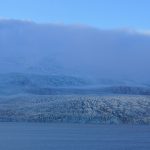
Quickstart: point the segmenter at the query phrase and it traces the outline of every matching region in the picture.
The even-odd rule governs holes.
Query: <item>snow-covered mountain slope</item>
[[[78,122],[111,123],[125,123],[150,124],[150,96],[137,96],[140,95],[150,95],[150,45],[150,35],[136,31],[128,30],[101,30],[86,26],[70,25],[42,24],[31,22],[15,20],[0,20],[0,121],[36,121],[59,122]],[[118,94],[126,94],[126,96],[114,96]],[[93,95],[102,95],[107,95],[103,97]],[[75,96],[67,96],[67,94],[73,95]],[[108,94],[111,94],[110,98]]]
[[[0,121],[18,121],[41,122],[69,122],[87,123],[110,124],[150,124],[150,97],[148,96],[118,96],[82,96],[78,95],[78,96],[73,95],[73,96],[69,95],[63,96],[39,96],[27,95],[25,96],[20,96],[0,97]]]
[[[41,75],[35,74],[15,73],[11,73],[7,74],[0,74],[0,95],[11,95],[24,94],[45,95],[61,95],[72,94],[81,95],[79,94],[86,95],[98,95],[119,94],[146,95],[150,95],[150,87],[147,85],[136,85],[135,82],[118,81],[112,81],[108,80],[106,83],[106,80],[97,80],[97,82],[90,79],[72,76],[56,75]]]
[[[0,20],[0,73],[9,73],[11,72],[37,74],[56,75],[76,76],[80,76],[84,78],[89,77],[93,79],[97,78],[98,79],[105,78],[107,83],[111,81],[120,80],[118,81],[131,80],[135,80],[140,83],[144,81],[145,82],[149,82],[150,68],[150,58],[149,60],[150,52],[150,36],[144,34],[137,31],[125,30],[101,30],[90,27],[74,25],[39,24],[25,21],[13,20]]]
[[[83,79],[79,77],[70,76],[58,75],[40,75],[34,74],[16,73],[11,73],[7,74],[0,74],[0,95],[11,95],[25,93],[42,94],[42,95],[48,93],[46,94],[50,94],[52,89],[58,88],[62,88],[81,87],[85,87],[91,84],[88,80]]]

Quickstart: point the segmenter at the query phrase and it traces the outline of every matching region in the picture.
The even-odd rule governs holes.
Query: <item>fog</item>
[[[127,29],[120,29],[106,30],[98,29],[84,25],[74,25],[52,24],[40,24],[32,22],[27,21],[11,20],[0,20],[0,73],[8,73],[13,72],[24,73],[47,74],[47,75],[56,74],[72,75],[95,78],[127,79],[142,81],[145,80],[149,80],[150,70],[150,35],[148,34],[133,30]]]

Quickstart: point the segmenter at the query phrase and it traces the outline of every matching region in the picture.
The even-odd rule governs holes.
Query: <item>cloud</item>
[[[87,76],[94,77],[124,78],[133,79],[149,79],[150,71],[150,39],[149,32],[144,32],[133,30],[128,29],[102,30],[84,25],[74,25],[50,24],[41,24],[35,23],[31,21],[13,20],[8,20],[2,19],[0,22],[0,72],[26,72],[35,73],[58,74],[69,74]]]
[[[150,36],[150,30],[138,30],[137,32],[140,34],[147,36]]]

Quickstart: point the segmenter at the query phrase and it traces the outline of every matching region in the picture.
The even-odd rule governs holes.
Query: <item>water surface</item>
[[[38,123],[0,123],[0,149],[3,150],[150,150],[150,126],[115,125],[96,125],[74,124],[60,124]]]

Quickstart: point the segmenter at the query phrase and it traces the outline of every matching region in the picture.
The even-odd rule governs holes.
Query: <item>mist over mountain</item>
[[[133,81],[137,83],[137,84],[149,82],[150,68],[150,35],[136,31],[132,30],[102,30],[90,27],[89,26],[75,25],[47,24],[40,24],[32,22],[27,21],[11,20],[0,20],[0,74],[14,73],[29,74],[52,75],[59,75],[80,77],[85,78],[89,78],[95,81],[95,79],[110,79],[102,81],[107,83],[106,84],[110,81],[117,80],[122,83],[124,80],[129,81]]]
[[[149,78],[150,72],[150,37],[149,33],[130,30],[102,30],[86,26],[76,25],[46,24],[40,24],[28,21],[10,20],[1,20],[0,23],[0,121],[50,122],[81,123],[116,124],[150,124],[149,114],[150,114],[149,102],[150,98],[150,82]]]

